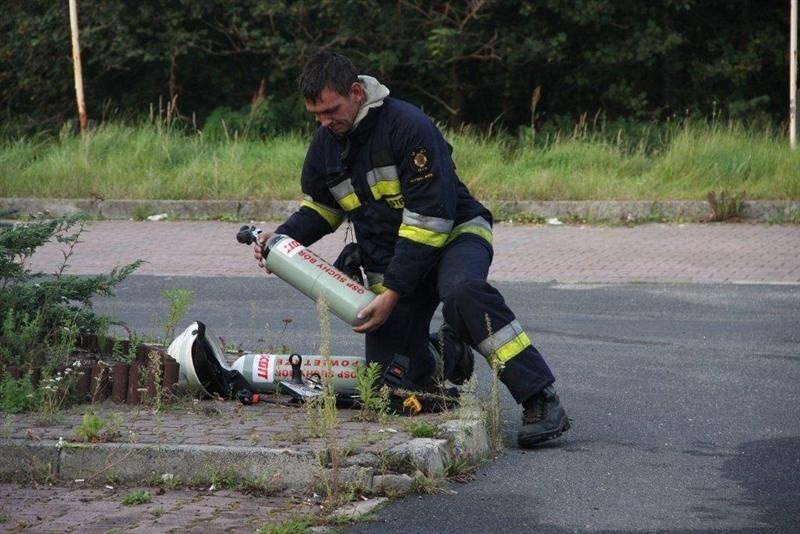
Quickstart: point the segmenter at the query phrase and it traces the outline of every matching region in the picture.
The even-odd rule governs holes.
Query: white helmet
[[[178,386],[183,387],[198,388],[206,397],[212,397],[214,393],[219,393],[216,388],[218,369],[214,362],[218,363],[221,368],[227,371],[231,370],[220,348],[214,340],[214,336],[210,334],[202,322],[196,321],[188,327],[170,343],[166,353],[178,362],[180,368]]]

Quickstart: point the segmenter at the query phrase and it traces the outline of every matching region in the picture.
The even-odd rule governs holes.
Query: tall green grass
[[[769,131],[755,131],[737,123],[689,123],[666,128],[656,136],[659,142],[646,141],[617,133],[584,128],[548,136],[491,137],[465,132],[447,132],[461,178],[478,198],[493,200],[634,200],[705,199],[710,191],[746,192],[749,199],[800,199],[800,150],[791,151],[784,137]],[[150,124],[107,123],[82,136],[35,137],[4,141],[0,148],[0,197],[62,197],[85,198],[96,195],[109,199],[300,199],[299,176],[308,141],[307,135],[291,134],[260,140],[240,139],[207,140],[202,135]]]

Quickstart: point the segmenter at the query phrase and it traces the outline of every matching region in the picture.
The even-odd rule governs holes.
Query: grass
[[[688,122],[681,125],[653,126],[658,132],[623,134],[623,130],[611,133],[602,126],[584,126],[565,133],[490,137],[464,131],[447,133],[461,177],[476,197],[487,200],[705,200],[710,191],[746,192],[748,199],[800,199],[800,150],[791,151],[783,135],[769,130],[755,130],[739,123]],[[306,135],[292,134],[261,140],[244,139],[208,140],[200,133],[188,134],[177,129],[121,122],[104,124],[82,138],[66,134],[55,137],[32,137],[5,141],[0,144],[0,166],[4,171],[0,186],[0,197],[62,197],[66,191],[74,198],[139,199],[250,199],[295,200],[301,197],[298,178],[309,139]]]
[[[126,506],[132,506],[151,503],[152,497],[148,491],[140,489],[132,491],[121,498],[121,503]]]

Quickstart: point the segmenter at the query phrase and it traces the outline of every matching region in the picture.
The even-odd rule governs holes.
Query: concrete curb
[[[32,441],[10,438],[0,443],[0,480],[40,479],[54,477],[63,480],[84,480],[88,482],[145,483],[158,484],[164,474],[173,474],[181,484],[206,485],[226,479],[283,493],[303,492],[334,479],[350,488],[370,493],[390,493],[394,495],[414,490],[414,479],[421,474],[429,478],[443,477],[449,465],[466,461],[475,463],[490,453],[489,439],[483,424],[476,420],[452,420],[447,422],[442,439],[416,438],[387,450],[383,462],[392,472],[376,474],[376,466],[368,454],[362,462],[351,462],[336,469],[322,468],[316,453],[285,448],[238,446],[109,443],[89,444],[46,440]],[[398,483],[397,478],[408,480],[407,484]]]
[[[13,213],[13,217],[40,216],[58,216],[78,212],[83,212],[96,219],[141,219],[154,215],[164,214],[171,219],[223,219],[240,221],[253,220],[282,220],[299,208],[299,201],[263,201],[125,200],[16,198],[0,198],[0,214]],[[488,201],[487,205],[494,211],[498,220],[509,218],[536,219],[558,218],[565,221],[576,220],[591,222],[635,222],[661,220],[678,220],[690,222],[708,221],[712,211],[706,201]],[[746,220],[775,223],[800,221],[800,201],[788,200],[784,201],[744,201],[740,218]]]

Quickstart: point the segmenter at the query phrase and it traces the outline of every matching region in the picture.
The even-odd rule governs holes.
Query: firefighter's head
[[[359,110],[365,99],[365,91],[358,78],[357,72],[351,61],[341,54],[330,52],[320,52],[311,57],[305,66],[299,79],[300,90],[305,102],[306,109],[313,114],[323,127],[327,128],[336,135],[341,136],[347,134],[352,128]]]

